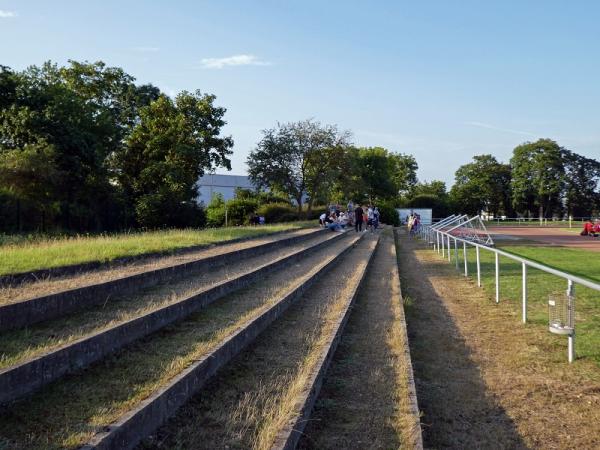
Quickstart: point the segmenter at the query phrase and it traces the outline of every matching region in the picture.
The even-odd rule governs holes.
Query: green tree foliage
[[[349,145],[350,135],[346,132],[340,132],[335,125],[323,125],[311,119],[298,122],[282,124],[278,124],[276,128],[264,130],[262,139],[248,157],[249,174],[254,183],[262,187],[268,187],[285,193],[296,201],[300,213],[305,196],[308,196],[308,211],[310,212],[315,199],[337,179],[341,170],[340,165],[345,147]]]
[[[478,214],[484,210],[497,215],[501,212],[507,214],[511,207],[510,192],[511,170],[510,165],[500,163],[491,155],[473,156],[473,162],[461,166],[455,173],[455,183],[451,190],[450,195],[457,210],[469,214]]]
[[[577,217],[589,216],[600,211],[600,162],[563,149],[562,154],[564,163],[565,177],[565,188],[564,201],[568,214]]]
[[[407,194],[400,199],[398,206],[412,208],[432,208],[433,217],[445,217],[451,214],[453,207],[446,188],[446,184],[442,181],[436,180],[429,182],[419,182],[412,186]]]
[[[536,209],[539,213],[539,217],[549,217],[553,214],[561,211],[561,197],[564,187],[565,171],[562,156],[563,149],[555,142],[549,139],[541,139],[535,142],[527,142],[515,148],[510,163],[512,170],[511,186],[513,206],[517,211],[525,212],[534,217]]]
[[[226,124],[223,118],[226,109],[214,106],[215,96],[182,92],[173,100],[163,95],[146,107],[141,108],[139,121],[126,141],[124,150],[115,157],[119,168],[118,179],[135,207],[137,222],[146,227],[177,226],[181,222],[178,217],[192,215],[197,206],[194,200],[197,196],[197,181],[206,171],[218,166],[224,166],[230,169],[229,157],[233,143],[231,137],[220,137],[220,128]]]
[[[398,213],[391,202],[384,202],[378,205],[380,213],[380,221],[386,224],[396,226],[400,226],[400,218]]]
[[[55,65],[47,63],[40,67],[32,67],[16,76],[17,84],[12,102],[0,111],[0,164],[5,172],[10,171],[15,158],[19,159],[20,174],[33,173],[34,167],[26,168],[27,163],[39,163],[39,157],[32,157],[31,149],[35,148],[38,156],[45,155],[49,169],[54,172],[55,177],[50,188],[54,188],[47,197],[50,202],[60,204],[60,222],[63,228],[87,229],[101,227],[102,208],[106,205],[110,190],[105,165],[107,135],[112,133],[94,107],[68,88]],[[36,197],[36,191],[26,192],[27,186],[34,186],[24,180],[16,181],[17,173],[0,181],[1,187],[16,193],[18,202]],[[5,185],[7,178],[12,180],[12,186]],[[51,205],[45,204],[42,209],[51,209]],[[20,158],[14,154],[19,152],[25,152]],[[14,189],[16,183],[21,185],[21,189]]]
[[[3,222],[3,230],[56,228],[66,230],[98,230],[134,226],[193,225],[203,221],[195,202],[195,184],[199,175],[218,166],[229,167],[231,138],[219,136],[225,110],[214,105],[215,96],[181,93],[174,101],[164,96],[152,85],[136,85],[132,77],[119,68],[108,67],[102,62],[90,63],[71,62],[63,68],[49,62],[17,73],[0,66],[0,196],[4,217],[13,218]]]
[[[360,202],[378,202],[396,199],[399,194],[412,188],[417,183],[416,172],[418,166],[413,156],[393,152],[381,147],[358,148],[348,147],[341,156],[340,164],[341,170],[337,180],[331,187],[330,196],[333,201],[340,202],[350,199]]]

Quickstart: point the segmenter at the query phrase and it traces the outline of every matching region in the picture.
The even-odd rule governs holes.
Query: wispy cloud
[[[16,12],[12,11],[0,10],[0,18],[12,18],[17,17],[18,14]]]
[[[137,46],[139,47],[134,47],[131,49],[137,52],[148,53],[157,52],[161,49],[159,47],[143,46]]]
[[[241,54],[222,58],[205,58],[201,60],[201,63],[204,68],[211,69],[221,69],[227,66],[242,66],[246,65],[263,66],[267,66],[272,64],[270,62],[261,60],[254,55],[248,54]]]
[[[478,122],[470,121],[472,122],[464,122],[464,125],[472,126],[482,128],[498,131],[509,133],[522,135],[531,136],[535,137],[537,134],[531,132],[506,128],[499,127],[489,124]]]

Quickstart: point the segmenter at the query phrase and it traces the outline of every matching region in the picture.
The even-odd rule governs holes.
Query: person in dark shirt
[[[362,231],[363,217],[363,210],[361,206],[360,205],[354,210],[355,216],[355,231],[357,232]]]

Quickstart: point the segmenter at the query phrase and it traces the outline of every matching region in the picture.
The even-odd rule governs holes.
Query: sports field
[[[600,238],[579,235],[580,229],[570,228],[530,227],[509,227],[505,226],[499,227],[489,227],[490,234],[499,244],[508,240],[514,241],[514,238],[531,241],[550,246],[557,246],[596,251],[600,251]]]
[[[497,248],[576,276],[600,283],[600,260],[597,253],[600,249],[600,238],[585,237],[568,230],[542,227],[533,228],[517,227],[496,227],[489,230],[493,237]],[[576,325],[577,329],[576,352],[579,358],[589,359],[600,366],[600,293],[583,286],[575,285],[576,305]],[[529,268],[527,279],[528,301],[528,322],[546,328],[548,321],[548,299],[550,295],[565,291],[567,286],[566,280],[537,269]],[[500,255],[500,301],[511,304],[515,315],[520,314],[522,268],[519,262]],[[492,252],[481,251],[482,286],[491,298],[495,296],[495,279],[494,256]],[[475,253],[471,248],[467,256],[469,274],[473,275],[476,271]],[[567,342],[563,339],[555,338],[556,348],[563,352]],[[459,253],[459,268],[463,270],[463,254],[462,249]]]

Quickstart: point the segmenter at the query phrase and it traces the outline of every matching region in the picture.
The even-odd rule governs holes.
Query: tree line
[[[196,183],[201,175],[218,167],[230,168],[232,138],[220,135],[226,109],[215,105],[215,96],[199,92],[181,92],[172,99],[151,84],[137,85],[133,77],[120,68],[107,66],[101,62],[92,63],[71,61],[64,68],[50,62],[18,72],[0,65],[0,232],[61,230],[90,231],[113,230],[136,227],[186,226],[200,224],[202,212],[196,202]]]
[[[121,229],[221,225],[227,210],[235,219],[232,223],[242,223],[258,211],[274,220],[314,217],[313,210],[332,203],[376,203],[391,221],[396,207],[433,208],[434,217],[442,217],[455,212],[474,214],[486,211],[495,215],[543,217],[562,215],[589,216],[600,212],[600,162],[565,149],[547,138],[517,146],[509,163],[501,163],[493,155],[479,155],[456,171],[454,184],[449,191],[443,181],[418,181],[418,164],[413,155],[393,152],[382,147],[360,147],[353,145],[351,133],[311,119],[279,124],[266,130],[247,158],[248,174],[260,192],[240,192],[228,207],[222,199],[202,199],[204,206],[198,203],[197,182],[202,175],[220,167],[230,169],[233,139],[222,134],[226,109],[216,105],[216,96],[200,92],[181,92],[172,99],[150,84],[136,84],[133,77],[120,68],[97,63],[70,61],[64,68],[50,62],[18,72],[0,65],[0,232],[43,231],[108,231]]]
[[[475,156],[472,162],[462,166],[456,171],[454,184],[448,197],[456,211],[473,214],[485,211],[495,215],[550,218],[570,215],[574,217],[590,217],[600,214],[600,162],[594,159],[585,157],[567,149],[550,139],[540,139],[534,142],[527,142],[515,147],[510,163],[502,163],[491,155],[483,155]]]

